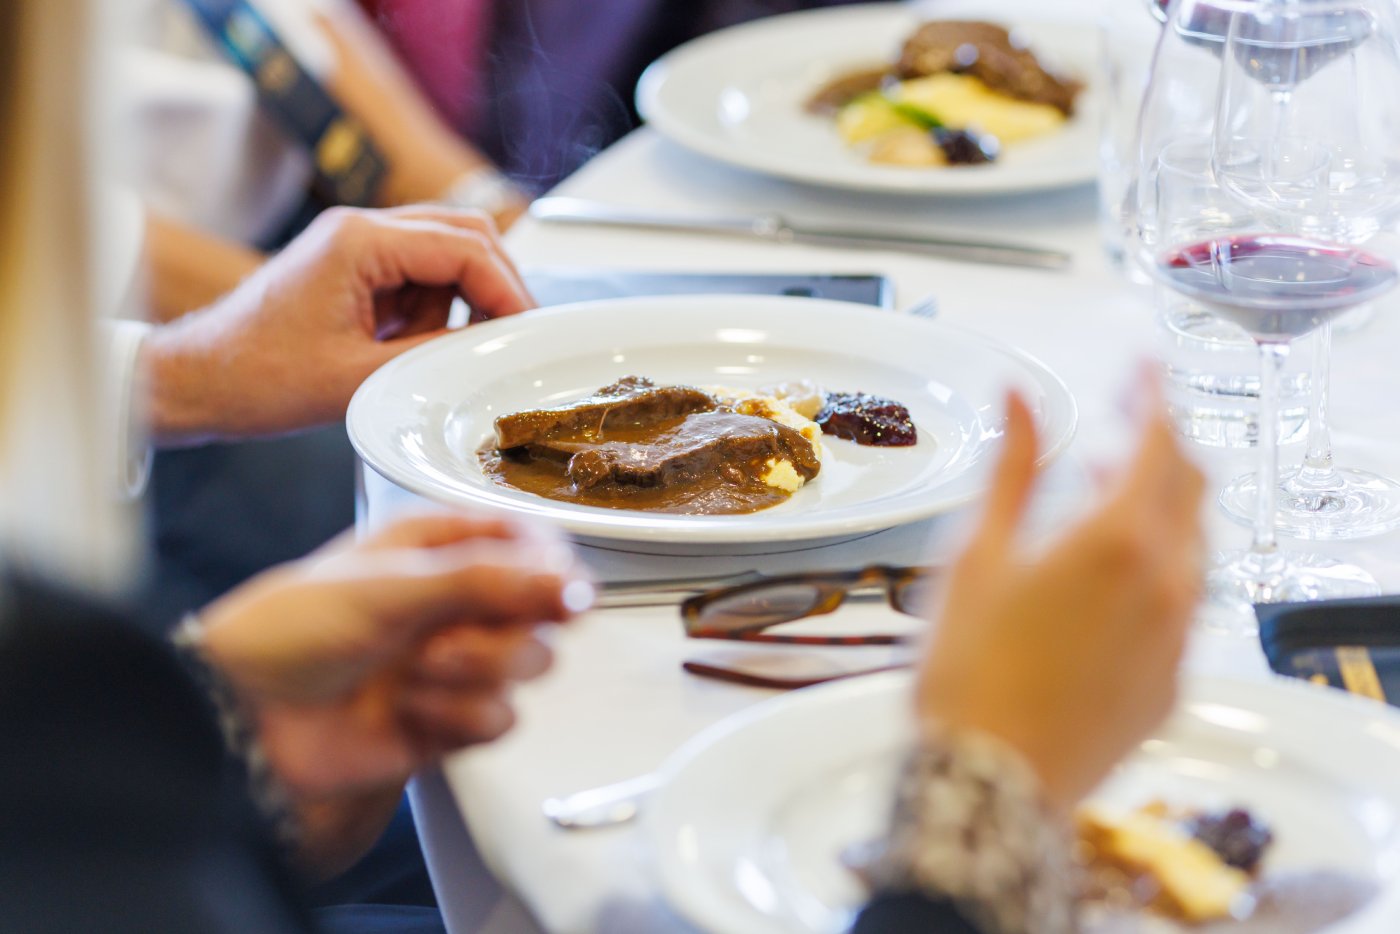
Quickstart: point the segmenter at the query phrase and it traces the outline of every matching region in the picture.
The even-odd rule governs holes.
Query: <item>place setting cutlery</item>
[[[776,213],[728,216],[724,215],[667,213],[572,197],[550,196],[537,199],[530,208],[531,218],[548,223],[603,226],[719,235],[772,242],[857,249],[895,251],[977,263],[1058,271],[1069,270],[1073,257],[1065,252],[1013,243],[981,240],[949,235],[901,233],[868,227],[816,225],[796,222]]]
[[[756,570],[734,574],[612,581],[602,583],[598,588],[597,609],[609,609],[676,605],[693,595],[712,590],[737,586],[764,580],[766,576]]]

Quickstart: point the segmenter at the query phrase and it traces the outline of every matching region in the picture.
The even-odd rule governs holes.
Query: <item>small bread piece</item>
[[[1229,866],[1208,846],[1193,837],[1175,821],[1165,820],[1147,810],[1134,811],[1125,815],[1113,815],[1100,809],[1084,808],[1076,817],[1080,841],[1093,851],[1094,859],[1116,867],[1130,876],[1150,875],[1158,886],[1160,906],[1165,913],[1194,924],[1231,918],[1242,904],[1248,905],[1251,878],[1247,873]]]

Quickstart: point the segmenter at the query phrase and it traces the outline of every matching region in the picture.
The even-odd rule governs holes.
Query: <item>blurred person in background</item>
[[[864,2],[871,0],[696,0],[685,4],[655,0],[594,0],[588,4],[548,0],[360,0],[445,121],[470,140],[525,189],[537,194],[553,186],[640,123],[633,101],[635,86],[647,65],[676,46],[715,30],[771,15]]]

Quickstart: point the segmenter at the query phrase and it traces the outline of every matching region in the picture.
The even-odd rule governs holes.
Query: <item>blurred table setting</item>
[[[1162,325],[1163,292],[1126,268],[1113,207],[1126,196],[1122,121],[1140,92],[1140,79],[1120,69],[1148,64],[1111,46],[1124,20],[1140,39],[1153,20],[1136,1],[1065,0],[1053,5],[1015,0],[918,3],[919,13],[1037,23],[1081,37],[1090,57],[1089,90],[1096,103],[1089,148],[1070,156],[1093,164],[1057,165],[1057,179],[1002,192],[901,191],[820,186],[811,178],[781,178],[702,154],[649,126],[600,153],[550,195],[592,201],[627,211],[676,216],[779,216],[792,227],[867,231],[1020,247],[1068,255],[1068,269],[1055,269],[898,249],[624,226],[582,226],[526,216],[508,233],[507,246],[528,276],[580,270],[885,276],[893,285],[893,307],[861,309],[876,333],[886,320],[933,316],[924,327],[971,333],[1025,353],[1063,381],[1073,405],[1064,428],[1067,447],[1046,470],[1032,518],[1035,540],[1049,539],[1092,501],[1099,467],[1123,459],[1133,441],[1130,390],[1142,360],[1162,357],[1183,367],[1189,338]],[[565,831],[544,819],[545,800],[654,773],[692,735],[776,693],[683,672],[683,661],[747,666],[811,677],[890,666],[910,657],[905,647],[735,647],[686,639],[675,601],[649,606],[610,605],[607,584],[941,563],[955,551],[976,503],[844,541],[692,549],[590,539],[581,550],[600,582],[604,605],[559,637],[557,670],[519,693],[520,724],[505,740],[457,756],[415,784],[416,815],[440,900],[452,931],[675,932],[695,930],[666,904],[651,851],[636,822],[590,831]],[[1369,321],[1336,331],[1329,419],[1336,458],[1347,467],[1400,477],[1400,409],[1382,401],[1400,396],[1400,370],[1391,362],[1400,337],[1393,292],[1376,298]],[[1256,635],[1206,625],[1204,616],[1188,653],[1190,674],[1258,682],[1273,679]],[[1256,466],[1253,448],[1194,443],[1189,449],[1209,479],[1205,521],[1213,549],[1248,549],[1251,530],[1216,504],[1215,493]],[[1385,593],[1400,591],[1400,538],[1394,533],[1306,544],[1308,552],[1366,569]],[[358,515],[364,530],[425,501],[366,464],[362,469]],[[839,612],[848,629],[879,631],[910,623],[885,605],[851,602]],[[1303,459],[1307,398],[1294,387],[1292,432],[1285,412],[1281,464],[1294,467]],[[1248,372],[1254,358],[1237,347],[1226,364]],[[1104,198],[1093,183],[1103,158]],[[957,170],[949,169],[939,185],[954,185]]]

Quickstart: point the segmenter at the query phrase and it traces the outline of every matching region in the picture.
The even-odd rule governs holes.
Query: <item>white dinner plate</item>
[[[909,675],[895,672],[788,694],[728,718],[691,740],[662,768],[663,783],[647,803],[643,825],[669,901],[693,923],[717,934],[835,934],[846,929],[867,894],[840,859],[844,848],[879,838],[887,827],[899,758],[909,735]],[[1189,683],[1177,713],[1093,797],[1109,805],[1130,808],[1158,799],[1193,808],[1247,807],[1273,828],[1276,840],[1264,872],[1329,869],[1354,874],[1380,886],[1380,893],[1356,914],[1328,928],[1328,934],[1394,934],[1400,924],[1400,712],[1301,681],[1245,682],[1203,679]]]
[[[1096,65],[1095,30],[1090,26],[1015,21],[1004,23],[1025,37],[1042,62],[1086,82],[1071,120],[1057,133],[1008,147],[991,165],[925,169],[874,165],[840,139],[831,119],[807,114],[803,105],[823,84],[845,72],[893,61],[903,43],[925,17],[905,4],[876,4],[792,13],[736,26],[691,41],[654,62],[639,81],[637,107],[647,122],[666,138],[702,155],[748,170],[827,187],[945,196],[1007,194],[1064,187],[1091,182],[1096,177],[1099,98],[1091,79]]]
[[[856,536],[926,518],[967,502],[982,492],[1003,425],[1005,391],[1017,387],[1035,408],[1047,460],[1064,449],[1076,428],[1076,404],[1063,383],[1043,365],[1022,352],[966,330],[850,303],[763,296],[676,296],[622,299],[561,306],[479,324],[404,354],[372,375],[353,397],[347,419],[350,438],[362,458],[379,473],[410,491],[444,503],[495,506],[552,520],[581,537],[617,542],[722,545],[731,550]],[[483,472],[477,454],[499,415],[571,401],[630,374],[649,377],[661,383],[754,387],[809,378],[828,390],[861,391],[897,399],[908,408],[920,434],[919,444],[906,448],[873,448],[827,438],[821,474],[787,501],[758,513],[724,516],[671,515],[583,506],[554,501],[500,485]]]

